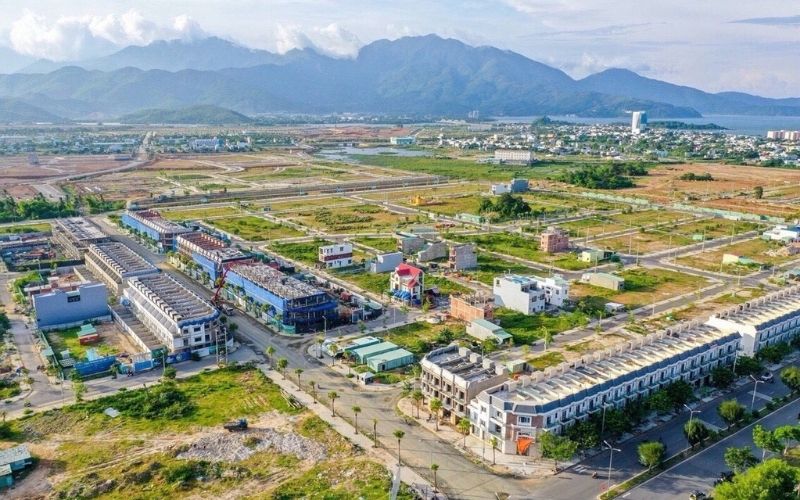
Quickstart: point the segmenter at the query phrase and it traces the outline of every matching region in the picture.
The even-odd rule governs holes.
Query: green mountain
[[[176,124],[200,124],[219,125],[252,123],[253,119],[229,109],[211,105],[196,105],[177,109],[148,109],[124,115],[118,119],[121,123],[138,124],[155,124],[159,123]]]
[[[19,124],[40,123],[44,122],[49,123],[58,123],[66,121],[63,118],[26,102],[16,99],[0,98],[0,123]]]

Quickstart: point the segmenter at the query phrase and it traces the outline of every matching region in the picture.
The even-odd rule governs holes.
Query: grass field
[[[205,373],[169,384],[122,392],[105,398],[32,415],[13,422],[12,427],[19,441],[26,441],[40,460],[37,468],[53,485],[53,495],[59,498],[104,498],[118,500],[161,498],[233,498],[252,497],[280,499],[309,498],[344,500],[352,498],[384,499],[391,484],[391,476],[385,468],[370,459],[323,421],[306,410],[290,408],[278,387],[252,368],[228,368]],[[202,439],[217,439],[237,440],[252,451],[238,460],[206,460],[179,456],[191,447],[205,449]],[[252,431],[269,431],[293,435],[293,439],[306,441],[323,450],[323,456],[312,459],[273,447],[259,447],[261,438]],[[227,433],[220,426],[224,421],[248,416],[252,428],[246,433]],[[102,413],[108,406],[118,409],[122,414],[113,420]],[[399,499],[412,499],[407,488],[401,488]],[[16,487],[24,487],[24,479]]]
[[[425,288],[437,287],[440,293],[445,295],[456,294],[466,294],[471,292],[471,289],[442,276],[426,275],[424,279]]]
[[[529,344],[544,337],[545,330],[554,335],[567,330],[588,324],[588,317],[579,311],[554,315],[547,313],[540,313],[527,315],[504,308],[498,308],[495,312],[495,319],[499,320],[499,324],[513,336],[515,345],[522,345]]]
[[[420,321],[397,327],[375,335],[396,344],[419,356],[428,352],[436,345],[446,345],[455,340],[468,338],[463,324],[451,322],[434,325],[423,321]],[[442,335],[442,330],[447,330],[451,335]]]
[[[478,210],[481,200],[486,196],[479,194],[462,194],[460,195],[435,197],[429,198],[426,204],[418,206],[414,206],[408,199],[400,203],[403,205],[419,209],[420,210],[437,214],[452,216],[461,213],[478,214]]]
[[[547,368],[557,365],[565,361],[565,357],[560,352],[552,351],[529,359],[526,362],[535,370],[542,371]]]
[[[80,345],[78,338],[79,327],[60,330],[47,331],[46,336],[54,352],[59,356],[62,351],[69,350],[72,357],[77,360],[84,360],[86,357],[86,353],[89,349],[93,349],[101,356],[106,356],[119,353],[117,349],[102,342],[89,345]]]
[[[361,202],[341,197],[331,196],[329,197],[320,197],[314,198],[302,197],[295,199],[265,203],[260,203],[259,206],[269,206],[271,211],[276,212],[288,212],[300,210],[307,210],[311,208],[326,207],[332,207],[341,205],[356,206]]]
[[[364,290],[380,295],[389,291],[390,273],[370,273],[366,271],[362,272],[354,273],[350,272],[346,273],[336,273],[336,276],[344,280],[354,284]]]
[[[34,224],[11,225],[0,227],[0,235],[15,234],[38,232],[51,232],[51,225],[48,223],[36,223]]]
[[[295,260],[310,265],[314,265],[318,261],[319,253],[319,247],[330,244],[332,242],[322,239],[316,239],[310,242],[298,242],[288,243],[274,242],[269,245],[271,249],[284,257]]]
[[[462,273],[472,278],[481,283],[491,286],[496,276],[508,273],[526,275],[542,274],[541,272],[532,268],[526,266],[502,259],[494,255],[479,253],[478,258],[478,269],[474,271],[462,271]]]
[[[625,235],[608,238],[593,240],[592,245],[602,249],[634,255],[639,254],[647,254],[672,248],[676,248],[696,243],[691,237],[668,230],[654,229],[642,229],[642,230]]]
[[[390,237],[363,237],[352,240],[356,243],[362,244],[374,249],[379,252],[392,252],[397,251],[398,245],[397,239]]]
[[[205,219],[210,217],[229,216],[236,215],[240,213],[239,209],[229,206],[222,206],[218,207],[212,207],[163,211],[162,214],[167,219],[176,221],[195,220]]]
[[[223,231],[227,232],[249,241],[266,241],[270,240],[303,236],[303,233],[291,227],[278,224],[256,216],[244,216],[240,217],[221,218],[205,221]]]
[[[716,249],[683,257],[677,258],[679,264],[703,270],[721,272],[732,275],[740,274],[744,275],[759,271],[759,265],[742,265],[736,264],[722,265],[723,254],[731,254],[749,258],[760,264],[777,265],[799,258],[798,256],[779,255],[775,253],[784,246],[779,243],[768,241],[757,238],[715,248]]]
[[[331,233],[372,233],[392,230],[406,223],[416,221],[418,217],[403,215],[387,211],[382,206],[366,204],[346,207],[318,208],[313,210],[301,211],[286,215],[286,217],[309,228],[321,230]]]
[[[625,289],[619,292],[582,283],[574,283],[570,289],[571,298],[578,299],[585,297],[592,297],[610,302],[622,303],[632,308],[638,307],[670,298],[702,288],[708,283],[704,278],[664,269],[637,268],[625,270],[618,274],[625,279]]]
[[[463,242],[471,242],[477,244],[480,248],[502,254],[545,264],[549,264],[562,269],[573,270],[588,269],[592,264],[579,261],[576,254],[569,252],[550,254],[538,250],[538,240],[524,238],[515,234],[501,233],[493,233],[491,234],[467,235],[452,235],[451,239]]]

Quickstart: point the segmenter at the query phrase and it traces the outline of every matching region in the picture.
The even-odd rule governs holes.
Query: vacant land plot
[[[318,262],[319,252],[319,247],[333,243],[322,239],[314,239],[313,241],[305,242],[274,242],[270,244],[270,249],[279,254],[289,259],[295,260],[312,266]]]
[[[391,212],[378,205],[359,205],[351,207],[342,207],[322,208],[289,214],[286,218],[310,228],[321,230],[332,233],[371,233],[391,230],[413,220],[407,216]]]
[[[542,313],[527,315],[504,308],[498,308],[495,312],[495,318],[499,320],[501,326],[513,336],[515,345],[525,345],[544,338],[547,333],[556,334],[574,328],[588,324],[589,319],[584,313],[577,311],[569,313],[563,312],[558,314]]]
[[[36,223],[34,224],[14,225],[0,226],[0,235],[16,234],[40,232],[51,232],[51,225],[48,223]]]
[[[678,258],[677,263],[698,269],[720,272],[733,275],[754,273],[759,270],[762,265],[779,265],[800,258],[796,256],[790,256],[782,252],[783,247],[780,243],[756,238],[756,239],[744,241],[716,248],[712,250]],[[755,263],[749,264],[732,264],[722,265],[722,259],[724,254],[730,254],[751,259]]]
[[[85,360],[90,349],[100,356],[106,356],[118,354],[122,352],[134,353],[139,352],[116,327],[112,324],[102,324],[97,326],[97,331],[100,337],[99,341],[84,345],[80,344],[78,337],[79,327],[47,332],[46,336],[57,357],[62,358],[61,353],[68,350],[72,358],[78,360]]]
[[[170,220],[178,221],[193,220],[197,220],[215,217],[232,216],[241,212],[238,208],[230,206],[213,206],[215,207],[195,208],[165,211],[161,212],[164,217]]]
[[[311,208],[322,207],[357,206],[360,202],[347,198],[333,196],[329,197],[319,197],[313,198],[303,197],[284,201],[268,202],[267,204],[272,212],[289,212],[301,210],[307,210]]]
[[[703,278],[691,275],[663,269],[636,268],[623,271],[619,275],[625,279],[625,289],[619,292],[582,283],[574,283],[569,290],[572,298],[577,299],[588,297],[625,304],[630,308],[634,308],[692,292],[706,285],[707,281]]]
[[[390,237],[364,237],[360,238],[356,238],[352,241],[369,247],[381,253],[392,252],[397,251],[398,245],[397,239]]]
[[[34,415],[13,423],[13,429],[40,459],[37,469],[42,475],[18,482],[17,489],[25,488],[27,480],[46,481],[44,488],[59,498],[108,498],[112,499],[189,497],[194,498],[263,496],[269,498],[382,498],[390,488],[391,477],[384,467],[367,458],[323,421],[307,412],[290,407],[277,387],[256,370],[230,368],[144,389],[121,392],[112,396]],[[220,428],[223,421],[248,416],[251,425],[248,431],[229,434]],[[116,408],[122,414],[113,420],[102,413],[108,407]],[[399,497],[412,498],[404,487]]]
[[[488,286],[492,286],[495,277],[509,273],[513,274],[530,275],[541,274],[541,272],[532,268],[503,259],[494,255],[480,253],[478,256],[478,269],[473,271],[461,271],[462,274]]]
[[[359,272],[337,272],[336,276],[355,285],[364,290],[380,295],[389,291],[390,273],[370,273],[366,271]]]
[[[436,325],[419,321],[410,324],[394,328],[375,335],[394,343],[408,350],[418,356],[423,355],[438,345],[444,346],[455,340],[468,338],[463,324],[455,322],[449,322]]]
[[[427,274],[424,279],[425,288],[431,288],[436,287],[439,293],[447,295],[456,294],[466,294],[472,291],[471,289],[446,278],[447,277]]]
[[[206,221],[208,223],[224,231],[249,241],[266,241],[270,240],[303,236],[303,233],[291,227],[272,222],[260,217],[252,216],[245,216],[241,217],[217,218]]]
[[[654,229],[642,229],[642,230],[624,235],[608,238],[597,239],[592,242],[594,246],[615,252],[620,252],[630,254],[647,254],[679,247],[689,245],[696,242],[689,236],[675,233],[671,231],[658,230]]]
[[[422,211],[451,216],[461,213],[479,214],[480,201],[489,195],[480,194],[464,194],[460,195],[443,196],[432,198],[425,198],[420,204],[416,205],[410,200],[401,201],[401,205],[417,208]]]
[[[457,241],[474,243],[483,249],[510,256],[550,265],[563,269],[572,270],[579,270],[589,268],[592,264],[579,261],[576,254],[571,252],[548,254],[538,249],[538,240],[528,239],[518,235],[505,233],[490,233],[492,234],[468,235],[452,235],[451,238]]]
[[[527,363],[535,370],[542,371],[549,367],[556,366],[565,361],[565,356],[560,352],[552,351],[547,353],[533,357],[527,360]]]
[[[445,198],[464,195],[472,195],[488,193],[490,188],[489,183],[471,182],[469,183],[455,183],[443,184],[440,186],[427,188],[401,189],[361,195],[364,198],[376,201],[386,201],[403,204],[407,203],[411,203],[412,198],[417,195],[426,201],[434,201]]]

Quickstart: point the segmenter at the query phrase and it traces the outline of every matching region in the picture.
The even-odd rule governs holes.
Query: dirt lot
[[[60,177],[68,175],[92,173],[124,165],[125,162],[116,161],[108,155],[81,155],[47,156],[39,156],[39,165],[30,165],[27,156],[4,157],[0,159],[0,186],[29,183],[33,181],[40,181],[56,177]]]

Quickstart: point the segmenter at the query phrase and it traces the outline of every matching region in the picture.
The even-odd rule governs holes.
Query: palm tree
[[[309,382],[309,385],[311,389],[312,395],[313,398],[315,403],[317,402],[316,393],[316,382],[312,380],[312,381]]]
[[[354,414],[355,422],[355,434],[358,434],[358,414],[361,412],[361,408],[358,406],[354,406],[353,405],[352,410]]]
[[[431,471],[433,472],[434,486],[434,491],[435,493],[438,488],[437,487],[437,472],[439,468],[439,465],[433,462],[430,466]]]
[[[335,410],[335,400],[339,397],[337,392],[333,391],[330,391],[328,395],[328,399],[329,398],[331,402],[332,414],[335,418],[336,415]]]
[[[305,371],[301,368],[296,368],[294,371],[297,377],[297,382],[298,388],[302,388],[301,387],[300,375]]]
[[[553,340],[553,336],[549,329],[545,328],[547,327],[542,327],[541,330],[541,336],[544,342],[544,349],[546,352],[548,347],[552,342]]]
[[[268,357],[270,364],[271,367],[272,365],[272,358],[275,352],[275,347],[271,345],[267,347],[265,351]]]
[[[493,461],[493,465],[495,465],[496,464],[495,455],[497,447],[499,443],[498,437],[492,436],[490,442],[492,449]]]
[[[401,449],[400,447],[401,441],[405,434],[405,432],[399,429],[398,429],[393,432],[393,436],[397,439],[398,451],[398,465],[401,465],[401,457],[400,453]]]
[[[317,351],[318,358],[322,358],[322,353],[321,349],[325,339],[324,336],[320,335],[316,337],[317,349],[318,353]]]
[[[430,410],[434,413],[435,417],[434,421],[435,423],[435,428],[437,432],[439,429],[438,422],[439,424],[439,412],[442,408],[442,402],[438,398],[434,398],[430,400],[429,405]]]
[[[411,395],[413,401],[417,411],[417,418],[419,418],[420,405],[424,402],[424,396],[421,390],[414,390]]]
[[[338,352],[339,348],[336,344],[331,344],[329,348],[331,353],[332,361],[331,366],[335,365],[336,356]]]
[[[280,358],[277,364],[278,368],[282,375],[283,379],[285,379],[285,369],[287,368],[288,364],[288,360],[285,358]]]
[[[372,421],[373,425],[373,434],[374,446],[377,447],[378,445],[377,430],[377,426],[378,420],[374,418],[373,419]]]
[[[464,440],[463,444],[466,449],[466,438],[470,431],[471,425],[468,419],[462,417],[458,422],[457,425],[458,430],[464,435]]]

